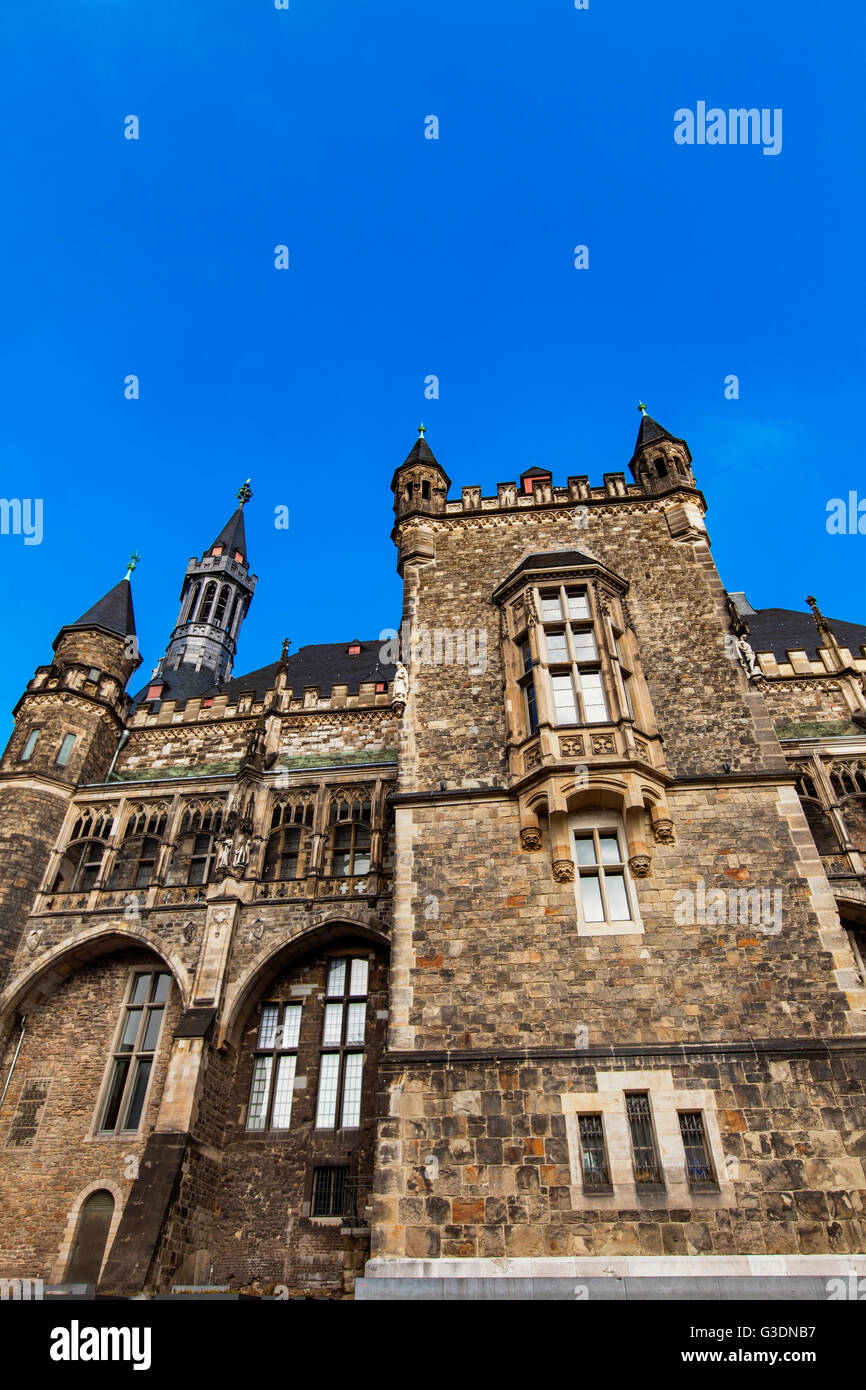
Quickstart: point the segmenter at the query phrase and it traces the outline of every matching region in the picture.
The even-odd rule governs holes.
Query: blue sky
[[[143,554],[133,588],[146,675],[171,632],[186,560],[213,541],[247,475],[256,494],[247,511],[250,559],[261,580],[242,635],[236,674],[277,659],[284,635],[294,644],[374,636],[398,621],[401,595],[391,540],[390,476],[414,442],[418,422],[456,486],[510,479],[535,462],[555,476],[623,470],[632,452],[640,398],[669,430],[689,439],[722,581],[760,605],[800,608],[810,592],[829,615],[860,620],[864,537],[827,535],[826,502],[866,486],[859,437],[863,368],[863,3],[738,0],[703,4],[530,0],[292,0],[286,12],[265,1],[131,4],[6,0],[0,24],[5,215],[0,226],[3,325],[0,371],[3,496],[44,499],[43,543],[0,535],[7,579],[0,709],[8,731],[12,706],[57,633],[120,577],[133,547]],[[674,144],[674,111],[697,104],[783,109],[783,151]],[[574,245],[590,247],[589,270],[574,270]],[[274,269],[274,246],[289,245],[290,270]],[[140,400],[123,398],[127,374],[140,377]],[[140,117],[140,140],[124,139],[126,115]],[[273,528],[276,506],[290,507],[289,531]],[[440,399],[424,400],[427,375],[439,376]],[[724,399],[727,375],[739,376],[740,399]],[[429,114],[440,120],[438,141],[423,138]]]

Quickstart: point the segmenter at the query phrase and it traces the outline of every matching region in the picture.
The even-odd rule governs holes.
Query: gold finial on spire
[[[125,578],[129,580],[138,563],[142,557],[139,552],[133,551],[129,559],[127,572]]]
[[[250,479],[248,478],[236,494],[239,501],[242,507],[252,498],[252,490],[250,484]]]
[[[423,439],[426,433],[426,426],[422,421],[418,428],[419,436]]]
[[[638,408],[644,417],[647,415],[647,406],[642,401],[638,403]]]

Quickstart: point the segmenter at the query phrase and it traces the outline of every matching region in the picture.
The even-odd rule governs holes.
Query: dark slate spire
[[[249,478],[238,492],[239,505],[214,541],[209,549],[211,554],[216,547],[223,546],[223,553],[233,554],[238,551],[246,561],[246,547],[245,530],[243,510],[246,503],[252,495]]]
[[[253,492],[248,478],[237,494],[239,505],[201,559],[194,557],[188,562],[181,592],[178,618],[164,655],[160,660],[148,686],[134,698],[142,700],[150,688],[160,691],[153,699],[187,699],[229,678],[237,648],[238,636],[256,585],[256,576],[249,574],[243,511]]]
[[[77,630],[98,628],[111,634],[124,638],[135,635],[135,625],[132,600],[131,586],[127,576],[120,581],[82,615],[76,622],[66,625],[61,631]]]
[[[435,508],[430,504],[421,509],[426,511],[441,510],[451,481],[431,450],[425,439],[426,426],[422,423],[419,427],[419,436],[403,463],[396,469],[390,485],[395,494],[395,510],[402,511],[406,508],[398,503],[398,490],[401,478],[409,490],[408,499],[404,496],[404,502],[412,499],[432,503],[432,486],[435,475],[429,471],[435,469],[439,476],[436,485],[439,490],[439,496]]]
[[[635,446],[635,452],[647,445],[661,439],[674,440],[675,438],[663,427],[645,413],[643,413]]]
[[[638,407],[642,415],[634,450],[629,466],[635,479],[653,492],[664,490],[675,483],[685,483],[692,487],[696,486],[690,466],[691,455],[686,441],[674,435],[648,415],[646,406],[642,401]]]

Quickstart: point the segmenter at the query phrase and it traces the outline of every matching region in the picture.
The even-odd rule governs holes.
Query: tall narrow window
[[[205,624],[209,621],[211,609],[213,605],[217,589],[217,585],[215,581],[211,580],[205,586],[198,615],[198,621]]]
[[[247,1121],[247,1129],[289,1129],[291,1117],[302,1009],[302,1004],[267,1003],[263,1006],[258,1036]]]
[[[363,958],[333,958],[329,963],[320,1069],[316,1126],[320,1128],[352,1128],[359,1126],[365,1037],[368,982],[368,961]]]
[[[337,797],[332,803],[330,819],[331,823],[329,851],[332,875],[341,877],[368,874],[370,869],[371,851],[370,802],[361,800],[359,796]]]
[[[583,590],[560,589],[541,593],[540,600],[546,656],[549,669],[555,721],[557,725],[584,724],[606,722],[609,716],[598,651],[587,596]]]
[[[631,1093],[626,1095],[626,1109],[631,1138],[635,1180],[638,1184],[661,1185],[662,1179],[653,1130],[648,1093]]]
[[[67,766],[76,741],[76,735],[68,732],[63,738],[56,759],[56,764],[63,767]]]
[[[108,841],[113,830],[113,813],[109,810],[89,810],[80,815],[73,828],[69,843],[51,887],[50,892],[72,892],[85,893],[94,888],[98,880]]]
[[[533,673],[533,664],[529,641],[522,643],[520,650],[520,655],[522,674],[520,678],[520,684],[523,692],[524,706],[527,728],[530,734],[535,733],[538,727],[536,692]]]
[[[96,1284],[100,1274],[115,1204],[111,1193],[103,1189],[90,1194],[81,1206],[65,1282],[72,1284]]]
[[[136,972],[131,981],[112,1060],[108,1090],[99,1127],[101,1132],[132,1132],[138,1130],[143,1111],[166,1002],[169,995],[171,976],[168,972]]]
[[[23,762],[29,761],[36,746],[40,731],[41,730],[37,728],[30,731],[27,737],[24,747],[19,759]]]
[[[228,585],[223,585],[220,590],[219,596],[215,607],[213,621],[214,625],[222,627],[227,605],[230,597],[230,589]]]
[[[621,832],[615,825],[605,828],[592,827],[574,830],[574,844],[576,879],[584,920],[588,923],[621,923],[635,920],[631,898],[633,892],[621,844]]]
[[[266,847],[263,874],[264,880],[294,880],[306,874],[309,855],[309,834],[313,821],[314,808],[312,800],[301,797],[295,801],[279,802],[272,812],[271,829]]]
[[[702,1112],[680,1112],[679,1121],[686,1159],[686,1166],[689,1183],[694,1184],[714,1183],[714,1175],[707,1147]]]
[[[208,883],[216,862],[218,840],[222,824],[222,810],[217,806],[192,807],[185,811],[182,819],[179,838],[173,857],[168,880],[170,884],[202,885]]]
[[[601,1114],[584,1114],[579,1117],[579,1130],[582,1162],[583,1188],[598,1189],[610,1187],[610,1177],[605,1146],[602,1119]]]

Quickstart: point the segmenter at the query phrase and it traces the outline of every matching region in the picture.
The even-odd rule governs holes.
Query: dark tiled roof
[[[307,645],[289,657],[287,665],[287,686],[299,694],[307,687],[318,686],[321,696],[329,696],[334,685],[347,685],[349,694],[357,694],[361,683],[373,681],[391,683],[395,673],[394,663],[381,663],[378,656],[384,642],[378,639],[360,642],[361,652],[356,655],[347,654],[350,642]],[[261,700],[267,690],[273,689],[279,666],[278,661],[218,685],[212,683],[212,672],[197,672],[190,666],[183,665],[165,673],[162,699],[183,701],[199,695],[210,697],[228,694],[230,703],[235,703],[241,693],[254,691],[256,700]],[[135,699],[139,701],[147,694],[147,685]]]
[[[552,477],[551,469],[545,469],[534,465],[520,474],[521,479],[533,477]]]
[[[635,447],[635,451],[646,445],[661,439],[674,439],[667,430],[647,415],[643,415],[641,421]]]
[[[804,650],[813,659],[817,658],[818,646],[827,646],[823,635],[819,633],[812,614],[774,608],[767,608],[745,616],[750,631],[749,642],[755,652],[772,652],[777,659],[784,660],[788,650]],[[828,622],[841,646],[849,648],[853,657],[862,656],[861,647],[866,646],[866,626],[828,617]]]
[[[243,507],[239,506],[216,538],[211,547],[223,545],[227,554],[239,551],[246,558],[246,550],[245,527],[243,513]]]
[[[547,552],[534,553],[525,557],[512,573],[517,574],[526,569],[542,567],[552,569],[561,569],[573,568],[583,565],[594,565],[599,564],[597,560],[577,550],[564,550]]]
[[[124,637],[135,634],[135,626],[130,582],[125,578],[120,581],[90,608],[75,622],[64,626],[61,631],[99,627],[111,633]]]
[[[400,469],[411,465],[422,464],[433,466],[439,469],[446,481],[446,485],[450,487],[451,481],[438,461],[424,438],[419,436],[400,468],[396,469],[391,482],[391,488],[394,489]]]

